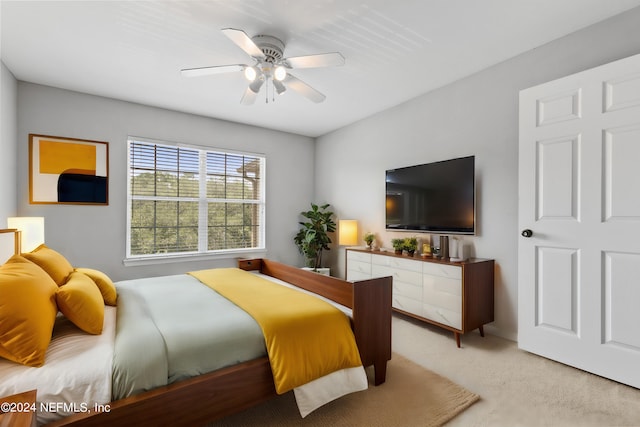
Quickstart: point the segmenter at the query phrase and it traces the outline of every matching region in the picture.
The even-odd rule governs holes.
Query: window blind
[[[234,153],[173,145],[135,139],[129,139],[129,195],[128,257],[155,256],[264,248],[264,157],[256,154]]]

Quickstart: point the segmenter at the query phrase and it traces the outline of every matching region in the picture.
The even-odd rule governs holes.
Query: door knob
[[[532,230],[528,229],[524,229],[521,233],[522,236],[526,238],[530,238],[533,234]]]

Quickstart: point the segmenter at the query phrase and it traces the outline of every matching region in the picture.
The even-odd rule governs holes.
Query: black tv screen
[[[386,172],[386,230],[408,230],[444,234],[475,234],[475,156],[466,157],[388,170]]]

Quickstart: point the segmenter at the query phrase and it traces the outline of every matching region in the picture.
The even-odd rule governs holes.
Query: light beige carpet
[[[271,400],[261,405],[209,425],[209,427],[268,426],[285,426],[374,427],[401,426],[422,427],[441,426],[477,401],[479,396],[464,389],[446,378],[427,370],[399,355],[394,353],[387,370],[387,381],[381,386],[370,385],[368,390],[345,396],[318,409],[305,418],[301,418],[295,404],[295,400],[291,392]],[[368,371],[371,385],[372,371]]]

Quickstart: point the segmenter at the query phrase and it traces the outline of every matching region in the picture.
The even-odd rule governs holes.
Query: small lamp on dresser
[[[339,236],[339,246],[352,246],[357,245],[358,241],[358,227],[357,220],[339,220],[338,232]]]

